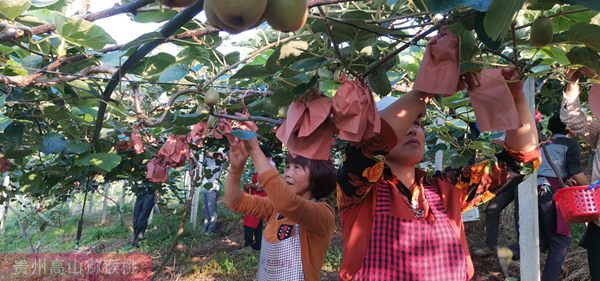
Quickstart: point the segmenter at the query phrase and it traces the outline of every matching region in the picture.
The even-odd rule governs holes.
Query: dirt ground
[[[243,240],[243,232],[240,224],[231,222],[220,225],[220,232],[228,234],[214,239],[209,242],[198,247],[183,250],[193,256],[193,261],[202,264],[225,252],[234,256],[233,251],[238,248]],[[584,281],[589,280],[585,250],[573,243],[572,248],[563,266],[562,281]],[[505,280],[506,277],[502,275],[497,258],[493,256],[487,257],[473,257],[475,272],[474,281],[488,281]],[[193,270],[176,266],[168,266],[158,280],[232,280],[231,276],[227,278],[207,275],[202,276],[186,274]],[[501,219],[499,245],[508,245],[516,239],[512,212],[513,208],[511,203],[503,213]],[[471,249],[482,246],[484,239],[485,216],[482,211],[480,221],[466,223],[465,227]],[[519,262],[515,260],[509,268],[509,275],[518,281],[520,267]],[[341,249],[342,245],[341,233],[336,230],[330,247]],[[323,270],[322,275],[322,280],[337,280],[337,270],[329,271]],[[253,280],[255,272],[247,272],[242,276],[235,277],[236,281]],[[542,254],[542,267],[546,256]],[[579,237],[574,238],[578,241]]]

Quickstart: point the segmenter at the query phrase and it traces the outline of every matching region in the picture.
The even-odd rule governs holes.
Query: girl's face
[[[309,182],[310,172],[307,167],[294,163],[290,162],[286,163],[286,167],[283,176],[285,181],[292,190],[297,194],[308,199],[310,199],[312,195],[309,189],[310,181]]]
[[[423,160],[425,145],[425,136],[424,129],[421,124],[421,116],[419,116],[413,122],[408,129],[405,136],[399,137],[398,143],[390,152],[386,160],[413,166],[417,165]]]

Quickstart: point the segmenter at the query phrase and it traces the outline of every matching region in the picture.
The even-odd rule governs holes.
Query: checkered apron
[[[297,223],[294,230],[295,231],[295,235],[275,243],[272,243],[266,240],[263,235],[261,247],[260,260],[257,279],[260,281],[277,281],[275,280],[287,281],[304,280],[304,276],[301,257],[301,249],[299,231],[299,226]]]
[[[452,226],[436,190],[430,186],[424,187],[425,195],[435,219],[434,221],[420,220],[408,220],[395,217],[390,214],[390,185],[384,182],[377,184],[376,204],[373,225],[367,253],[359,271],[354,275],[354,280],[403,280],[426,281],[467,281],[467,263],[458,236]]]

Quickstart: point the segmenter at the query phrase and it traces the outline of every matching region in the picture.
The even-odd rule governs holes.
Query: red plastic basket
[[[589,186],[577,186],[573,187],[564,187],[554,194],[553,198],[556,203],[557,207],[561,212],[567,223],[578,223],[591,222],[600,218],[600,188],[589,189]]]

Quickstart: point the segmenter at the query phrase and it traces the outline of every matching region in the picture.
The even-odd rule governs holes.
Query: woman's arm
[[[406,132],[416,118],[424,112],[426,103],[427,103],[431,95],[416,90],[412,90],[404,95],[380,112],[380,117],[389,124],[398,138],[399,139],[406,135]]]
[[[512,94],[513,95],[519,118],[522,124],[520,128],[506,131],[506,135],[505,142],[506,146],[514,150],[522,152],[528,152],[536,150],[538,147],[538,137],[534,119],[529,109],[529,106],[523,92],[523,82],[520,78],[517,72],[509,68],[505,68],[502,72],[506,79],[510,81],[519,81],[514,83],[509,82],[507,83]]]
[[[243,194],[240,189],[241,181],[241,177],[248,155],[243,144],[238,140],[230,144],[229,160],[229,169],[225,183],[225,197],[224,197],[226,205],[231,208],[234,204],[240,200]]]
[[[333,226],[335,217],[332,209],[325,204],[310,201],[296,194],[288,187],[286,182],[280,177],[276,169],[272,167],[269,160],[260,149],[257,139],[244,141],[245,147],[253,162],[258,174],[259,183],[266,192],[274,210],[294,221],[312,232],[326,234]]]
[[[244,146],[241,141],[236,139],[230,146],[230,152],[229,156],[230,168],[225,183],[225,202],[228,207],[234,211],[265,219],[269,219],[273,212],[273,206],[268,198],[253,195],[245,194],[240,190],[241,176],[247,160],[248,154]]]
[[[569,78],[569,82],[563,95],[560,113],[560,118],[575,135],[582,136],[585,140],[585,141],[593,147],[596,147],[600,133],[600,124],[590,116],[589,116],[582,111],[580,101],[579,99],[580,89],[578,82],[578,77],[573,77],[573,75]]]

